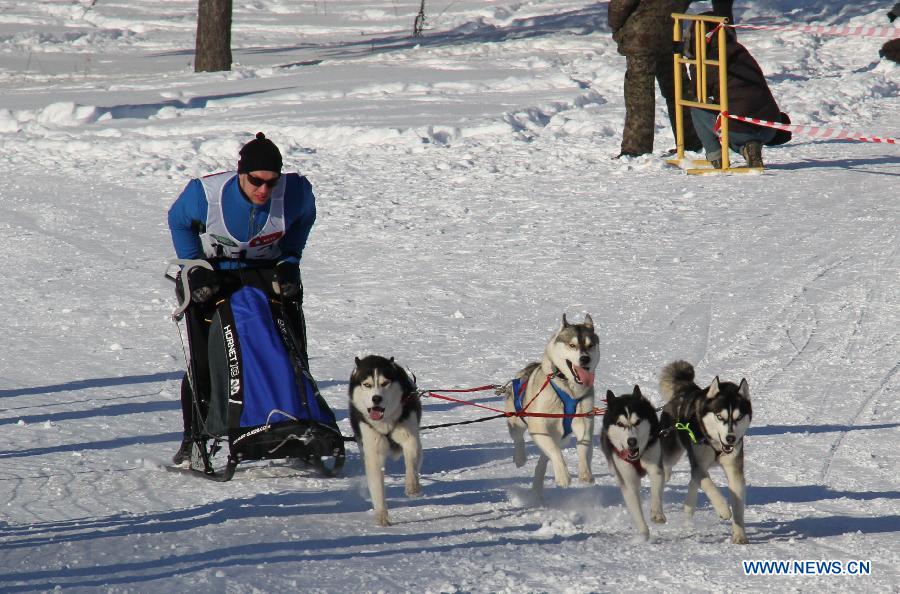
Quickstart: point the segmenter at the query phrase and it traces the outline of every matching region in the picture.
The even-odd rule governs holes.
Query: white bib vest
[[[212,175],[200,178],[206,197],[208,208],[205,232],[199,234],[205,256],[211,258],[256,259],[277,259],[282,254],[278,243],[285,233],[284,208],[284,196],[286,184],[285,175],[281,176],[276,186],[271,193],[268,219],[258,234],[244,242],[239,241],[228,231],[224,218],[222,202],[222,195],[226,184],[238,175],[232,171]]]

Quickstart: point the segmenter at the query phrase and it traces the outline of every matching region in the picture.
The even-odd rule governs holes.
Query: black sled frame
[[[341,471],[345,460],[344,439],[340,433],[323,424],[302,420],[292,422],[276,424],[253,430],[264,429],[252,435],[253,443],[239,446],[231,439],[201,435],[193,439],[188,469],[170,466],[173,470],[194,474],[213,481],[226,482],[232,479],[239,463],[243,461],[252,461],[291,458],[318,472],[322,477],[334,477]],[[224,465],[217,468],[214,463],[226,445],[230,448]]]
[[[193,409],[191,447],[188,467],[166,467],[175,472],[185,472],[217,482],[226,482],[232,479],[240,462],[291,458],[316,471],[324,477],[334,477],[339,473],[345,462],[345,439],[337,428],[319,422],[295,418],[280,411],[284,415],[290,417],[291,421],[267,424],[252,429],[230,430],[227,437],[209,434],[205,425],[207,404],[198,399],[194,356],[191,352],[187,362],[187,373]],[[298,383],[304,377],[311,382],[318,395],[318,387],[308,370],[308,360],[306,344],[306,327],[301,295],[296,309],[298,336],[293,324],[287,323],[278,326],[286,334],[284,342],[288,350]],[[177,325],[190,306],[191,293],[186,280],[191,267],[197,266],[213,269],[207,260],[174,260],[169,263],[183,266],[180,279],[184,300],[172,314]],[[226,445],[229,449],[223,466],[214,463]],[[193,350],[190,321],[185,321],[189,350]],[[279,303],[283,317],[287,322],[290,318],[288,309],[282,299]],[[179,283],[178,277],[167,274],[167,278]]]

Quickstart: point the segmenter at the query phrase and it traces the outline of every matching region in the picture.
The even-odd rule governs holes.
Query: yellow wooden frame
[[[684,169],[689,174],[712,174],[760,172],[763,168],[731,167],[729,149],[729,118],[722,116],[720,122],[720,139],[722,150],[722,169],[713,169],[709,161],[686,159],[684,155],[684,107],[695,107],[719,111],[720,115],[728,110],[726,33],[724,25],[728,25],[728,19],[723,17],[696,15],[673,13],[672,17],[674,21],[673,36],[675,50],[673,62],[674,72],[676,139],[676,158],[667,160],[668,164]],[[684,99],[683,65],[694,65],[697,73],[696,88],[697,101]],[[718,74],[720,95],[718,104],[709,102],[707,90],[707,66],[716,67]],[[682,21],[689,21],[694,28],[693,42],[694,46],[693,59],[686,58],[682,52]],[[718,54],[714,60],[707,57],[707,45],[705,41],[707,33],[707,26],[711,23],[718,26]]]

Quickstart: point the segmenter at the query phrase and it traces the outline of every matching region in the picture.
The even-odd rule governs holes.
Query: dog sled
[[[198,342],[191,338],[191,323],[186,324],[190,349],[187,372],[193,405],[191,445],[188,467],[179,466],[167,468],[222,482],[230,480],[241,462],[280,459],[297,461],[327,477],[334,476],[343,466],[345,459],[344,439],[337,425],[335,416],[322,396],[308,368],[303,314],[299,299],[292,303],[266,293],[261,275],[247,274],[247,282],[216,303],[199,323],[208,325],[209,334],[207,356],[209,371],[208,397],[199,394],[197,361],[203,361],[202,353],[193,352]],[[183,301],[175,312],[176,320],[191,312],[190,293],[185,280],[192,266],[210,267],[209,262],[202,261],[175,261],[183,266],[181,291]]]

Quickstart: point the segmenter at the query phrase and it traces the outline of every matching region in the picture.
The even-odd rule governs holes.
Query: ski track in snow
[[[624,67],[607,30],[606,4],[571,1],[426,5],[428,32],[420,41],[407,37],[419,3],[253,1],[234,5],[235,68],[229,73],[191,73],[196,2],[0,1],[0,148],[6,163],[2,176],[5,295],[0,317],[8,348],[0,352],[0,592],[284,592],[590,592],[771,590],[865,592],[895,591],[900,578],[898,452],[900,354],[896,182],[900,166],[897,146],[802,139],[764,153],[768,170],[762,175],[694,178],[665,167],[662,153],[673,144],[661,100],[657,110],[657,155],[615,162],[625,111],[621,95]],[[731,546],[728,522],[720,522],[703,494],[692,525],[684,525],[682,507],[690,475],[685,461],[677,467],[663,497],[668,524],[653,526],[649,544],[634,544],[631,520],[599,450],[593,458],[597,484],[560,490],[549,479],[541,500],[529,488],[538,451],[529,443],[526,467],[514,468],[510,439],[501,419],[425,432],[421,498],[404,498],[402,464],[388,463],[387,491],[393,527],[375,527],[359,453],[351,443],[343,476],[325,480],[289,463],[247,463],[227,485],[195,480],[163,470],[179,439],[182,349],[171,319],[172,286],[160,277],[171,253],[165,211],[191,176],[233,167],[238,148],[259,129],[277,141],[289,166],[309,176],[317,196],[318,218],[303,260],[312,371],[347,435],[346,385],[355,355],[392,354],[428,389],[502,383],[539,354],[565,311],[572,320],[591,312],[603,340],[596,389],[620,391],[638,383],[656,403],[658,372],[670,360],[683,357],[697,365],[698,381],[749,379],[755,414],[747,445],[749,547]],[[767,74],[776,97],[794,121],[900,137],[900,67],[876,58],[881,39],[739,31]],[[735,3],[739,22],[884,25],[888,2],[837,3],[820,0],[763,0]],[[872,576],[743,576],[743,559],[871,559]],[[423,425],[470,420],[487,411],[426,398]],[[473,403],[502,406],[489,391],[471,396]],[[577,468],[574,447],[564,451],[570,469]]]

